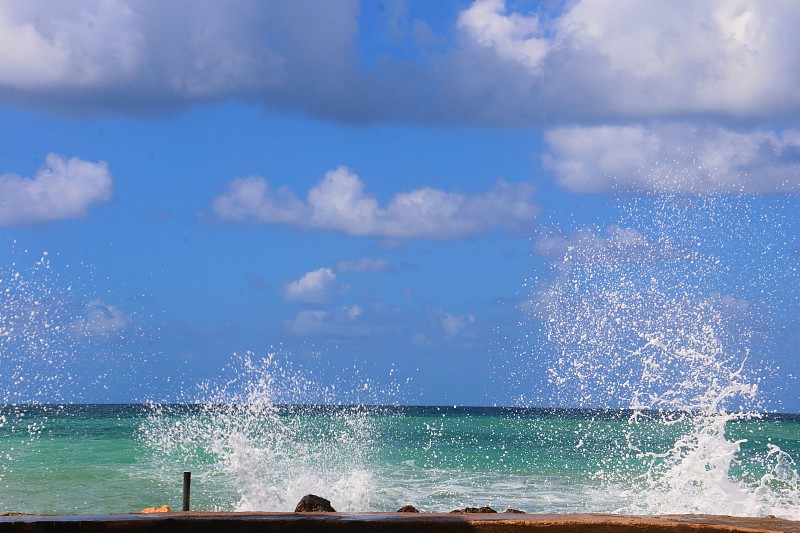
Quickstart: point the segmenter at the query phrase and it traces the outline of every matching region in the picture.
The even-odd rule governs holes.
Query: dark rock
[[[474,507],[467,507],[463,509],[451,511],[451,514],[460,514],[483,513],[498,513],[495,510],[487,506],[478,508]]]
[[[509,508],[504,511],[503,512],[503,513],[508,514],[526,514],[525,511],[520,510],[511,508]]]
[[[396,512],[401,513],[420,513],[420,511],[412,505],[405,505]]]
[[[296,506],[295,512],[336,512],[334,508],[331,505],[329,500],[312,494],[309,494],[304,496]]]

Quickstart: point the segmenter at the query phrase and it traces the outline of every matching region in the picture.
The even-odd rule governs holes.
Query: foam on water
[[[363,397],[369,395],[370,383],[366,382],[355,392],[348,388],[339,393],[337,383],[321,387],[310,375],[295,371],[285,357],[274,353],[261,358],[249,352],[234,361],[218,380],[201,384],[199,394],[190,409],[153,404],[151,414],[141,428],[142,437],[173,471],[177,462],[201,477],[206,499],[205,508],[272,511],[291,511],[303,495],[310,493],[325,494],[337,510],[350,511],[370,509],[369,501],[374,488],[373,477],[366,465],[366,455],[375,448],[374,416],[378,409],[366,407]],[[349,396],[352,402],[340,403]]]
[[[754,298],[769,292],[777,251],[767,233],[781,227],[763,216],[757,218],[743,197],[665,197],[629,204],[622,223],[603,232],[590,229],[539,243],[550,251],[561,253],[555,264],[555,280],[531,300],[540,302],[534,311],[544,320],[546,336],[556,353],[550,365],[551,402],[582,406],[632,409],[625,446],[608,446],[608,456],[593,475],[610,491],[618,494],[621,512],[652,513],[705,513],[800,518],[800,486],[793,458],[771,444],[752,460],[742,463],[740,451],[747,438],[729,438],[730,428],[763,412],[758,384],[764,377],[765,354],[759,354],[759,366],[753,365],[752,338],[765,319]],[[731,257],[728,250],[735,239],[751,239],[749,250],[760,248],[755,257]],[[658,434],[675,434],[668,440],[652,439]],[[760,247],[751,246],[758,239],[765,239]]]

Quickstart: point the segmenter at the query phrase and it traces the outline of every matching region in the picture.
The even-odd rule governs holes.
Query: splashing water
[[[134,390],[143,383],[131,381],[132,369],[148,359],[139,350],[138,344],[146,335],[135,322],[135,314],[128,315],[83,287],[87,268],[84,264],[72,273],[68,265],[52,266],[52,258],[46,250],[40,256],[31,254],[26,250],[17,250],[15,243],[11,250],[12,262],[0,266],[0,404],[45,404],[107,401],[120,391],[112,391],[109,386],[117,376],[126,376],[126,381]]]
[[[200,385],[200,400],[187,408],[152,404],[152,412],[141,428],[142,439],[165,461],[165,469],[173,470],[176,462],[199,473],[205,490],[203,508],[274,511],[291,511],[302,496],[308,493],[325,494],[337,510],[352,511],[370,508],[369,500],[374,488],[372,475],[366,465],[367,455],[376,447],[374,442],[377,408],[367,406],[349,389],[341,391],[354,402],[342,404],[337,384],[322,388],[308,375],[295,371],[285,359],[274,353],[260,359],[248,353],[242,357],[237,357],[222,380],[223,386],[208,382]],[[368,382],[359,392],[369,391]]]
[[[742,461],[741,448],[749,438],[732,436],[740,422],[757,418],[764,409],[758,394],[762,373],[751,370],[753,330],[762,320],[754,295],[763,294],[777,250],[765,243],[758,258],[734,258],[728,253],[732,239],[752,239],[749,247],[776,227],[768,219],[754,216],[744,198],[663,197],[630,205],[623,225],[608,228],[604,237],[591,230],[582,230],[567,238],[552,238],[540,246],[560,254],[555,267],[556,279],[534,299],[542,302],[536,310],[545,322],[545,334],[557,353],[550,366],[549,384],[555,392],[553,402],[584,407],[623,408],[632,410],[624,446],[608,446],[608,456],[594,475],[629,504],[619,512],[650,513],[702,513],[800,518],[800,486],[793,458],[770,443],[756,460]],[[653,439],[655,434],[672,435],[666,440]]]
[[[71,288],[61,291],[57,291],[58,284],[53,282],[48,253],[44,252],[41,257],[30,265],[25,265],[14,262],[0,270],[0,348],[3,369],[0,378],[2,383],[0,400],[3,404],[60,400],[63,386],[71,380],[68,364],[74,351],[74,339],[68,335],[69,324],[76,322],[78,318],[68,304]]]
[[[144,359],[131,350],[142,336],[130,317],[85,290],[83,276],[87,275],[85,264],[73,271],[46,252],[35,254],[19,247],[14,240],[7,250],[8,263],[0,265],[0,438],[0,481],[12,473],[18,464],[24,469],[35,463],[38,472],[52,471],[46,443],[48,428],[54,420],[73,417],[75,413],[64,409],[64,405],[79,402],[104,402],[109,400],[110,384],[126,383],[135,389],[138,383],[129,376],[146,373],[130,371]],[[126,380],[115,380],[120,375],[126,376]]]

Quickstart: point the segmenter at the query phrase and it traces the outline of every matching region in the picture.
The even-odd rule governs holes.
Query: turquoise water
[[[793,415],[768,415],[760,388],[779,367],[770,361],[769,331],[782,327],[763,295],[794,286],[796,273],[794,255],[772,256],[768,246],[751,270],[727,263],[726,238],[743,236],[768,244],[778,224],[764,224],[754,233],[743,222],[757,219],[737,199],[664,197],[653,205],[633,206],[607,236],[584,232],[554,240],[563,254],[553,262],[553,278],[532,284],[524,308],[531,319],[530,334],[515,349],[511,386],[521,387],[518,405],[570,406],[576,409],[370,407],[403,399],[401,385],[360,378],[357,369],[330,382],[291,365],[291,354],[236,354],[219,376],[182,392],[186,405],[40,405],[46,402],[78,402],[134,367],[136,397],[149,398],[138,357],[127,351],[96,358],[108,368],[85,367],[85,340],[83,308],[62,307],[74,289],[61,287],[44,257],[32,272],[5,276],[5,296],[0,302],[0,354],[3,358],[0,399],[0,512],[51,513],[123,513],[166,504],[179,509],[183,471],[193,472],[193,509],[229,511],[290,511],[307,492],[325,496],[339,511],[393,511],[409,503],[424,511],[444,511],[471,506],[512,507],[535,513],[598,512],[651,514],[704,513],[800,519],[800,417]]]
[[[676,421],[655,412],[636,419],[627,411],[557,410],[494,408],[394,407],[301,407],[211,404],[190,406],[113,405],[2,407],[0,512],[53,513],[122,513],[165,504],[180,509],[182,471],[193,472],[192,505],[197,510],[253,510],[290,511],[303,494],[311,492],[328,497],[339,511],[393,511],[408,503],[426,511],[446,511],[467,506],[513,507],[536,513],[593,512],[703,512],[800,517],[797,474],[791,458],[800,456],[800,417],[791,414],[725,419],[718,457],[696,458],[687,449],[676,466],[666,457],[680,439],[708,433],[709,426],[688,418]],[[736,453],[726,459],[727,444],[739,442]],[[728,467],[724,473],[714,466],[721,457]],[[696,490],[689,505],[679,495]],[[719,491],[727,491],[728,501],[720,501]],[[654,464],[654,454],[665,456]]]

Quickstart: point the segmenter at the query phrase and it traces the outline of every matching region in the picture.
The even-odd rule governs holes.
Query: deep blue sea
[[[604,410],[441,407],[289,406],[254,401],[248,404],[4,406],[0,420],[0,512],[49,513],[125,513],[165,504],[180,510],[183,471],[192,471],[192,509],[236,511],[246,510],[291,511],[305,493],[326,496],[339,511],[394,511],[409,503],[424,511],[449,511],[460,507],[489,505],[500,511],[510,507],[536,513],[599,512],[626,513],[709,513],[758,516],[773,515],[800,520],[800,492],[795,458],[800,457],[800,417],[793,415],[697,415]]]

